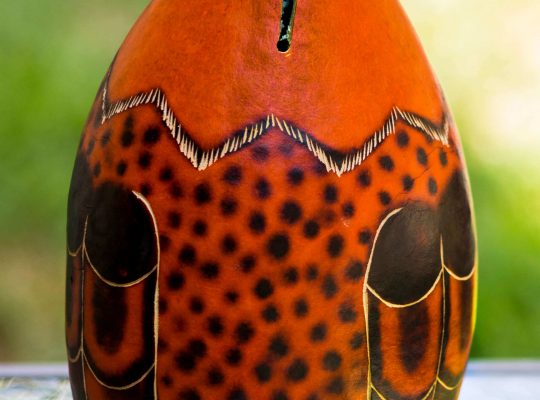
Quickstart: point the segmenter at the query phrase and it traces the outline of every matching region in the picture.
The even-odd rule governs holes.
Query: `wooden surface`
[[[540,361],[476,361],[470,363],[463,386],[461,400],[480,400],[484,399],[495,400],[540,400]],[[67,375],[67,367],[63,365],[0,365],[0,400],[44,400],[71,399],[71,395]]]

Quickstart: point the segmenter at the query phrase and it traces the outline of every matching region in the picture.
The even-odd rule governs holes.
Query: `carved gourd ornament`
[[[71,384],[75,399],[285,400],[348,399],[457,399],[469,352],[474,322],[477,260],[474,228],[467,175],[457,130],[419,42],[397,0],[362,1],[211,1],[153,0],[130,32],[116,56],[100,88],[79,146],[69,195],[66,330]]]

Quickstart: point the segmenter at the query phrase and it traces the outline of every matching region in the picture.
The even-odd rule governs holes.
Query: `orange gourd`
[[[117,54],[100,89],[81,139],[69,196],[66,331],[72,389],[75,399],[285,400],[346,399],[457,399],[469,352],[473,327],[477,261],[474,227],[467,176],[456,127],[415,34],[397,1],[206,1],[154,0],[139,19]]]

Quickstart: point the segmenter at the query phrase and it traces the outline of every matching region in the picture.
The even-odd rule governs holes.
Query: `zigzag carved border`
[[[328,172],[334,172],[339,176],[356,168],[389,136],[396,132],[396,122],[401,121],[430,138],[439,141],[448,147],[448,122],[445,114],[440,125],[414,113],[401,110],[397,107],[393,107],[389,115],[381,128],[370,136],[361,146],[345,153],[331,149],[289,121],[281,119],[273,114],[269,114],[254,123],[248,125],[234,133],[220,145],[210,150],[201,149],[184,128],[169,105],[166,95],[159,89],[154,89],[148,92],[143,92],[118,102],[110,103],[108,99],[108,76],[104,84],[102,96],[102,123],[116,115],[140,106],[152,104],[160,111],[163,120],[171,135],[178,144],[180,152],[200,171],[204,170],[227,155],[240,150],[260,138],[275,127],[308,149],[326,168]]]

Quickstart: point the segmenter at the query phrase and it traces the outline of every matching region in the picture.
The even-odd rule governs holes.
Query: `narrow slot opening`
[[[277,47],[278,51],[283,53],[287,52],[290,48],[292,41],[292,37],[294,21],[297,0],[282,0],[282,10],[280,22],[280,35],[277,43]]]

